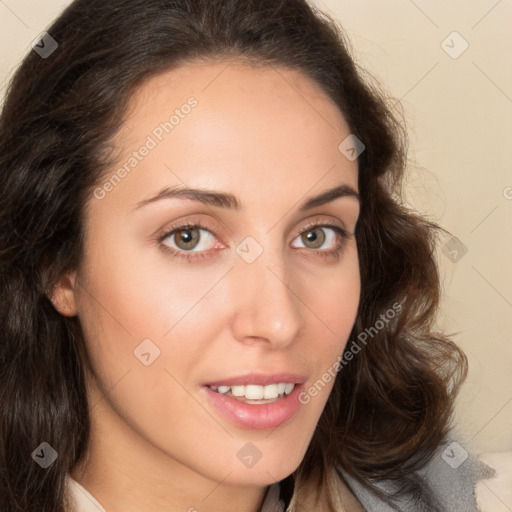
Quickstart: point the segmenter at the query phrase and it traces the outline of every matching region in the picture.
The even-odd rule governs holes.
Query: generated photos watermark
[[[132,154],[118,170],[112,174],[110,178],[104,182],[102,186],[95,189],[93,194],[96,199],[101,200],[110,192],[135,168],[136,168],[143,159],[164,140],[165,136],[169,134],[191,113],[193,108],[197,107],[198,103],[197,98],[191,97],[180,107],[175,109],[173,114],[166,120],[162,122],[152,130],[151,134],[148,135],[144,143],[135,151]]]
[[[304,405],[308,404],[311,400],[311,398],[317,396],[330,382],[336,378],[337,373],[349,363],[367,344],[368,337],[372,338],[382,329],[403,309],[401,303],[394,303],[386,312],[380,315],[380,317],[374,324],[358,334],[357,339],[352,341],[349,348],[348,342],[344,353],[339,355],[335,363],[324,372],[320,378],[315,381],[309,388],[301,392],[298,396],[298,401]]]

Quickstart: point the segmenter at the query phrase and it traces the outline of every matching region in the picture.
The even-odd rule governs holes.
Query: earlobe
[[[65,274],[60,277],[51,294],[50,299],[57,311],[61,314],[68,317],[75,316],[77,313],[76,299],[75,295],[76,271]]]

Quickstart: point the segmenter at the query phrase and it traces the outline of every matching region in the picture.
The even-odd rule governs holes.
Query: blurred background
[[[410,139],[407,203],[453,234],[441,241],[438,257],[443,277],[444,296],[438,320],[438,328],[454,335],[454,340],[466,351],[470,366],[469,374],[458,398],[456,412],[461,444],[475,453],[512,451],[512,63],[512,0],[356,0],[315,0],[314,4],[338,20],[348,36],[356,62],[371,73],[390,96],[399,100],[403,107]],[[0,102],[9,79],[35,39],[70,2],[63,0],[0,0]]]

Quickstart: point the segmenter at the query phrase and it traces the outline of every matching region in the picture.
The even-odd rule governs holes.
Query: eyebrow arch
[[[164,199],[181,198],[186,198],[201,202],[201,203],[223,208],[233,209],[239,212],[242,208],[241,203],[235,195],[229,193],[217,192],[205,189],[192,188],[179,186],[177,187],[164,187],[153,197],[138,202],[135,209],[138,209],[144,206]],[[322,205],[341,197],[353,197],[360,201],[360,196],[350,185],[343,184],[336,187],[309,199],[301,205],[299,211],[303,212]]]

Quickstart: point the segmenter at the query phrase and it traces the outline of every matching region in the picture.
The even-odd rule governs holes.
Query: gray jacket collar
[[[353,493],[367,512],[433,512],[432,503],[426,495],[430,495],[439,512],[478,512],[475,495],[475,487],[478,480],[489,478],[495,474],[494,470],[490,468],[455,442],[449,441],[439,447],[432,459],[420,470],[415,473],[426,485],[426,491],[419,494],[408,493],[400,499],[394,502],[394,506],[390,505],[370,491],[338,466],[338,470]],[[279,490],[279,482],[269,486],[265,499],[261,508],[261,512],[294,512],[290,508],[286,509],[284,501],[280,499]],[[376,485],[385,492],[391,493],[396,487],[390,482],[384,481]]]

